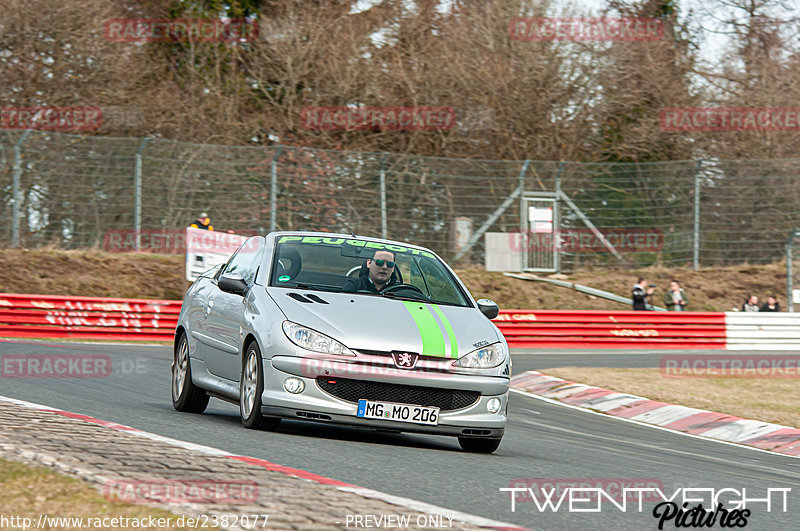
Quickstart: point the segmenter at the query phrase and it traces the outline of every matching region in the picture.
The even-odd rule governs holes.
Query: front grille
[[[440,408],[443,411],[460,409],[468,407],[475,403],[480,397],[480,393],[475,391],[455,390],[427,387],[348,379],[324,377],[317,377],[317,385],[326,392],[338,398],[355,403],[362,399],[373,401],[392,402]]]

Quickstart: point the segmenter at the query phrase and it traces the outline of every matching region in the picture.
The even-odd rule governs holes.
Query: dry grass
[[[654,400],[724,413],[747,419],[759,420],[794,427],[800,427],[800,393],[797,380],[790,378],[746,378],[738,377],[716,378],[664,378],[658,368],[639,368],[631,369],[561,367],[541,370],[543,373],[572,381],[648,398]]]
[[[171,525],[161,529],[190,529],[185,527],[176,527],[176,516],[164,510],[143,505],[116,502],[108,500],[88,484],[43,467],[26,465],[17,462],[0,459],[0,513],[6,517],[17,516],[31,518],[35,526],[40,514],[53,516],[95,518],[112,517],[145,518],[152,516],[156,518],[170,518]],[[59,529],[70,529],[77,528],[62,525]],[[104,527],[104,529],[118,529],[115,527]]]
[[[80,251],[44,250],[6,250],[0,251],[0,285],[3,292],[131,298],[182,299],[188,284],[184,277],[184,255],[120,254],[92,250]]]
[[[654,305],[663,306],[662,298],[672,278],[679,280],[687,295],[690,311],[729,311],[735,307],[739,308],[749,294],[756,294],[763,303],[769,294],[776,294],[782,308],[786,308],[785,288],[786,284],[785,264],[772,264],[756,266],[732,266],[701,269],[654,267],[630,270],[619,268],[609,269],[579,270],[560,279],[604,290],[629,298],[634,283],[640,275],[658,285],[653,300]],[[488,273],[480,269],[458,270],[459,276],[463,279],[474,296],[492,298],[503,308],[536,309],[626,310],[629,306],[540,282],[519,280],[506,277],[500,273]]]

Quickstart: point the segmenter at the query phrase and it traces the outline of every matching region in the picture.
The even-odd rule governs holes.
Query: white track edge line
[[[698,439],[727,445],[742,449],[765,453],[770,455],[796,459],[800,458],[800,456],[795,456],[772,451],[751,446],[707,437],[700,435],[688,433],[644,422],[600,412],[591,409],[562,402],[515,388],[511,388],[510,391],[539,400],[556,405],[604,417],[604,418],[617,420],[635,424],[641,426]]]
[[[395,505],[426,513],[453,516],[463,522],[482,527],[506,528],[523,530],[527,529],[514,524],[510,524],[493,520],[483,517],[457,511],[415,500],[357,486],[352,487],[334,486],[336,489],[356,494],[362,497],[376,499]],[[235,454],[211,447],[171,438],[120,424],[115,423],[130,430],[115,430],[190,450],[197,451],[208,455],[230,457],[249,457]],[[71,413],[60,409],[7,397],[0,395],[0,401],[14,404],[39,411],[49,411]],[[115,429],[107,425],[111,429]]]

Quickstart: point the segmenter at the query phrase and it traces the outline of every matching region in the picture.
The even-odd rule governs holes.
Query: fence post
[[[792,245],[791,241],[786,245],[786,249],[787,289],[787,312],[793,312],[793,289],[792,266],[792,250],[793,252]],[[793,233],[792,237],[795,235]]]
[[[19,246],[20,232],[20,221],[21,205],[22,201],[21,196],[21,183],[22,165],[20,148],[30,133],[30,130],[25,130],[20,138],[14,147],[14,163],[12,188],[13,192],[12,207],[12,247],[15,248]]]
[[[800,236],[800,229],[793,229],[786,244],[786,258],[787,280],[787,312],[794,312],[793,305],[793,248],[795,239]]]
[[[380,185],[380,198],[381,220],[381,236],[384,240],[388,238],[387,202],[386,201],[386,186],[385,163],[389,153],[384,153],[381,160],[379,169]]]
[[[694,215],[693,238],[693,270],[697,271],[699,267],[699,257],[700,247],[699,243],[700,231],[700,172],[702,168],[703,159],[699,159],[697,162],[694,178]]]
[[[277,219],[277,214],[276,210],[277,200],[277,162],[282,150],[283,146],[278,145],[272,160],[271,169],[270,194],[270,232],[276,231]]]
[[[135,156],[135,177],[134,181],[135,193],[134,218],[135,242],[135,251],[139,252],[141,244],[141,219],[142,197],[142,153],[149,139],[145,137],[141,142]]]
[[[556,202],[556,209],[553,229],[554,245],[556,245],[556,252],[554,256],[555,261],[554,265],[557,273],[561,274],[561,262],[560,257],[561,253],[560,228],[560,209],[558,205],[561,200],[562,195],[561,184],[561,177],[566,164],[567,163],[561,160],[555,178]]]

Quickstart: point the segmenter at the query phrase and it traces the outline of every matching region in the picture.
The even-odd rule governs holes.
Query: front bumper
[[[450,389],[461,389],[477,391],[482,394],[475,403],[463,409],[440,411],[438,424],[434,426],[387,420],[357,418],[357,404],[337,398],[321,389],[316,382],[317,376],[338,377],[330,374],[332,366],[310,366],[302,357],[276,356],[269,360],[264,360],[265,385],[262,397],[262,415],[302,420],[308,420],[402,432],[424,433],[454,436],[501,438],[505,429],[508,397],[508,379],[495,377],[460,375],[445,373],[432,373],[416,374],[400,370],[371,374],[369,368],[347,367],[346,378]],[[305,384],[305,390],[299,394],[288,393],[283,387],[284,380],[290,376],[301,378]],[[486,405],[490,398],[501,399],[501,409],[496,413],[488,413]]]

